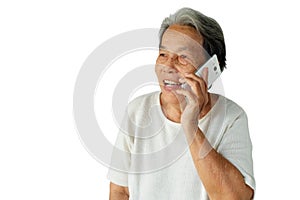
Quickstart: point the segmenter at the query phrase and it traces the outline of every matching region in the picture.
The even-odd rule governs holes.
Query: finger
[[[208,82],[208,69],[209,68],[205,67],[202,72],[201,75],[207,86]]]
[[[194,73],[186,73],[182,75],[186,78],[188,78],[193,79],[197,81],[200,81],[201,79],[202,78],[198,76]]]
[[[183,83],[188,85],[190,87],[186,87],[191,89],[189,91],[193,92],[198,98],[201,94],[202,94],[201,89],[200,83],[197,81],[193,79],[185,77],[185,79],[184,77],[181,81],[180,79],[180,82],[184,82]]]
[[[190,92],[190,91],[182,89],[178,89],[174,91],[176,92],[176,93],[180,95],[183,95],[187,101],[187,103],[193,103],[191,104],[196,103],[197,103],[197,97]]]
[[[184,80],[185,80],[187,84],[189,84],[194,94],[198,97],[200,102],[203,102],[203,106],[205,106],[209,101],[209,95],[206,82],[205,83],[204,79],[195,75],[189,74],[187,74]],[[206,72],[205,72],[206,74],[208,73]],[[205,73],[204,75],[206,76]],[[192,78],[187,78],[190,77]]]
[[[190,85],[190,86],[192,90],[197,96],[202,95],[202,96],[207,93],[207,87],[206,83],[203,79],[203,78],[196,76],[198,75],[190,74],[186,74],[185,78],[184,79],[187,84]]]
[[[207,83],[208,75],[208,70],[206,67],[202,72],[203,75],[205,75],[200,77],[193,73],[187,73],[183,75],[187,78],[193,79],[198,82],[200,83],[203,82],[206,84]]]

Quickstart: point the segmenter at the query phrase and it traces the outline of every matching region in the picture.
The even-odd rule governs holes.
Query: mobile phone
[[[208,69],[208,80],[207,85],[208,89],[210,89],[214,81],[221,75],[221,71],[218,60],[216,54],[215,54],[201,66],[199,67],[195,73],[197,76],[201,77],[202,72],[205,67],[209,68]],[[186,83],[185,82],[182,86],[183,89],[188,89],[189,87],[190,86]]]

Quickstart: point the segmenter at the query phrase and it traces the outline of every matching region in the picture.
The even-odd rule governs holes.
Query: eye
[[[178,60],[181,64],[186,65],[188,61],[188,57],[187,56],[183,54],[184,55],[179,55]]]
[[[166,54],[164,53],[159,53],[159,56],[162,57],[166,57]]]
[[[180,55],[181,60],[182,59],[186,59],[188,57],[185,55]]]

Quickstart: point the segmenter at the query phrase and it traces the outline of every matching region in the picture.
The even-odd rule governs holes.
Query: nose
[[[165,64],[165,68],[163,70],[164,72],[169,73],[176,73],[179,71],[176,68],[175,63],[177,62],[178,56],[176,55],[172,55],[174,56],[170,56]]]

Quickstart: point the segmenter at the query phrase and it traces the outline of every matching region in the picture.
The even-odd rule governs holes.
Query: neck
[[[211,105],[211,100],[209,97],[209,101],[208,104],[205,105],[205,106],[201,111],[199,115],[199,119],[200,119],[206,115],[210,110],[212,106]]]
[[[163,98],[160,98],[160,102],[161,104],[162,110],[164,114],[169,120],[180,123],[181,119],[181,115],[182,113],[181,109],[181,105],[179,101],[169,101]]]
[[[186,102],[185,99],[182,99],[182,102],[176,101],[172,102],[168,101],[163,98],[160,98],[161,107],[164,114],[168,119],[175,122],[180,123],[182,111],[181,106],[186,106]],[[217,95],[210,94],[209,97],[209,101],[207,105],[202,109],[199,115],[199,119],[200,119],[206,115],[208,113],[215,103],[217,99]]]
[[[218,99],[218,95],[210,93],[209,92],[208,98],[209,96],[209,100],[207,104],[202,110],[200,113],[199,118],[200,119],[206,115],[212,108],[216,103]]]

